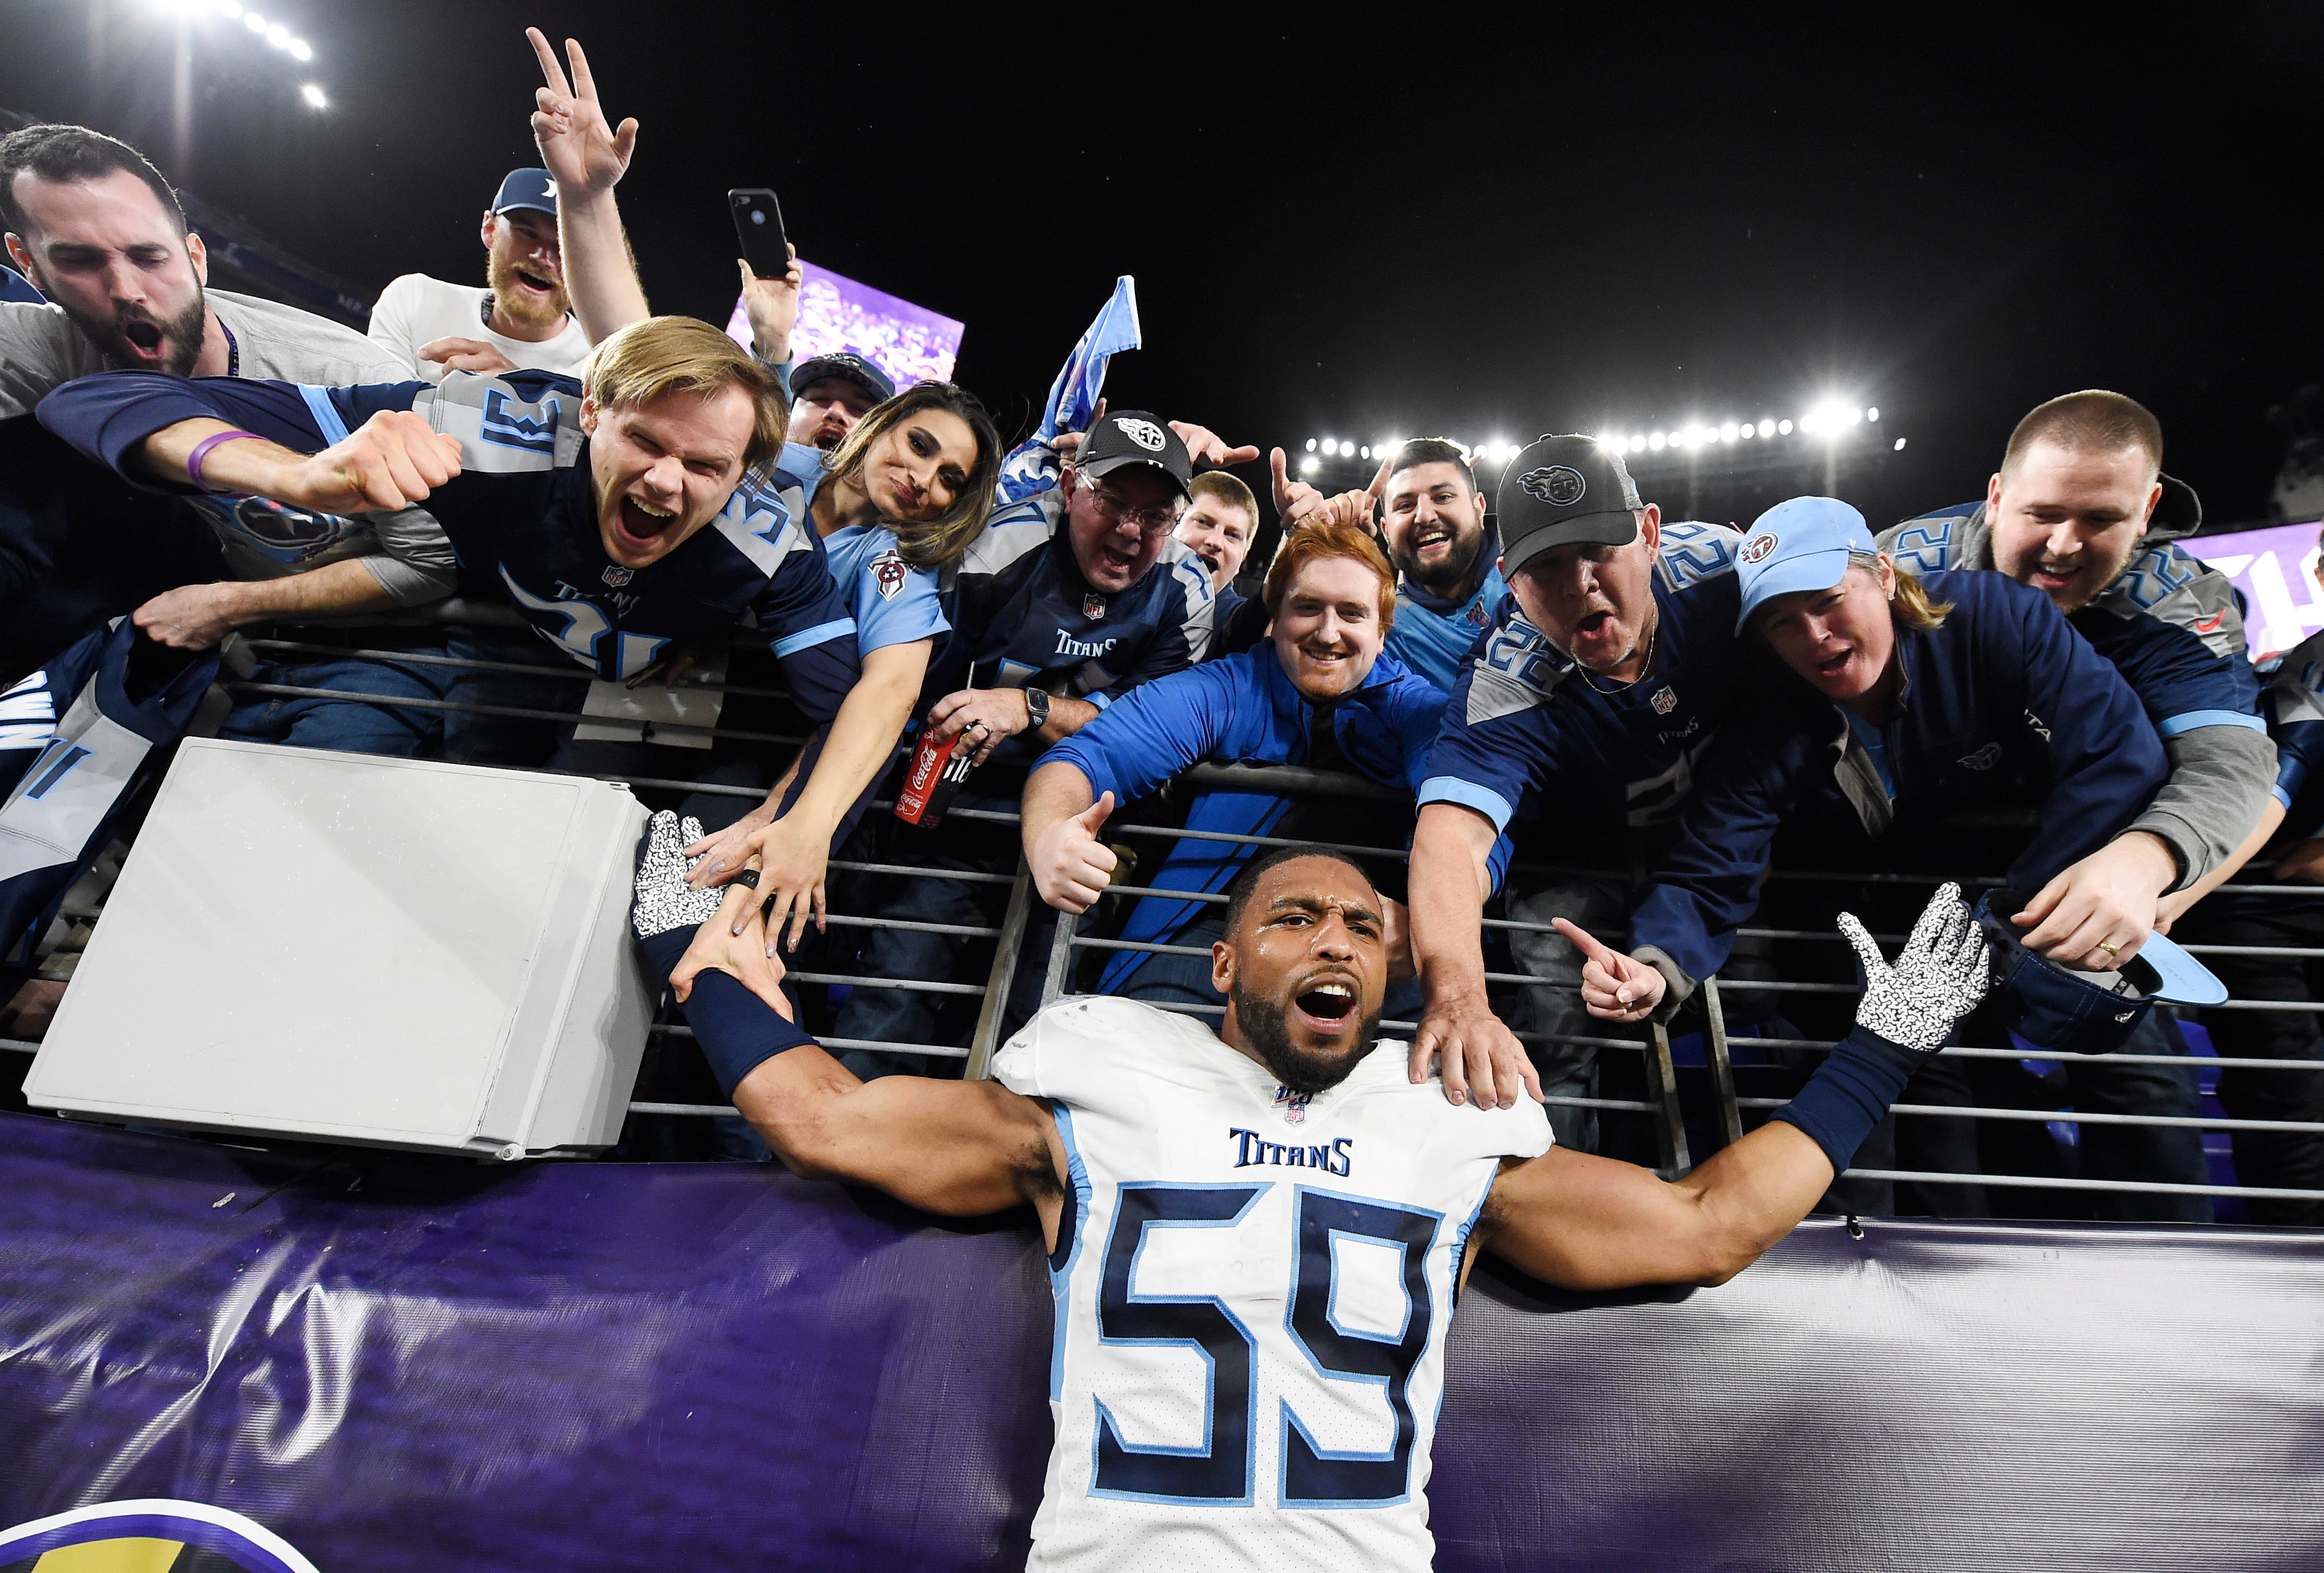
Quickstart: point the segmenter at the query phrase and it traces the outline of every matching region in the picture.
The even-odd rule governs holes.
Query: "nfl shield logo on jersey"
[[[1106,597],[1093,593],[1084,594],[1082,609],[1084,617],[1093,621],[1102,619],[1106,615],[1107,604]]]
[[[875,580],[875,587],[883,600],[892,600],[902,589],[906,577],[906,567],[898,552],[890,549],[874,557],[867,566]]]
[[[634,572],[627,567],[617,566],[609,566],[603,571],[603,582],[610,587],[618,588],[627,585],[632,580]]]
[[[1677,703],[1674,691],[1666,685],[1650,696],[1649,703],[1655,713],[1665,715],[1670,713]]]
[[[1286,1087],[1278,1085],[1274,1100],[1275,1106],[1280,1109],[1286,1123],[1296,1126],[1305,1123],[1311,1095],[1296,1092]]]

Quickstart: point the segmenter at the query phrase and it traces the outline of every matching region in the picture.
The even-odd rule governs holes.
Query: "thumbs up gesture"
[[[1050,906],[1076,915],[1085,912],[1105,890],[1119,862],[1113,851],[1096,838],[1116,804],[1110,790],[1084,811],[1058,819],[1038,833],[1028,860],[1039,895]]]
[[[1638,1021],[1649,1016],[1663,998],[1666,985],[1664,976],[1655,968],[1614,951],[1567,919],[1554,918],[1552,925],[1582,952],[1585,960],[1581,991],[1584,1006],[1593,1016],[1619,1021]]]

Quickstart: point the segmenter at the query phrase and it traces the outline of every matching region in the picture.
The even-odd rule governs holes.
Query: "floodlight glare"
[[[263,34],[268,25],[262,16],[254,12],[246,12],[244,16],[244,23],[252,32]]]
[[[1737,429],[1738,437],[1746,439],[1751,438],[1756,436],[1756,431],[1752,423],[1741,423]]]
[[[1324,455],[1328,456],[1336,455],[1338,446],[1336,438],[1326,437],[1322,441],[1321,451]]]
[[[288,46],[290,53],[296,59],[303,62],[312,60],[313,51],[311,48],[303,39],[293,39]]]
[[[1314,474],[1319,467],[1319,460],[1312,455],[1301,460],[1300,470],[1303,474]]]
[[[1317,439],[1312,437],[1306,440],[1305,447],[1307,452],[1312,454],[1316,451],[1318,446]]]
[[[1665,433],[1658,430],[1649,436],[1647,446],[1654,451],[1660,451],[1665,447],[1668,440]]]
[[[1906,438],[1898,437],[1895,441],[1892,451],[1900,452],[1904,450],[1906,445]]]
[[[237,0],[220,0],[217,8],[221,14],[229,19],[235,19],[243,15],[243,8]]]
[[[302,86],[300,91],[302,98],[310,107],[318,110],[327,107],[327,100],[322,89],[316,84],[309,83]]]
[[[290,41],[290,36],[287,29],[279,23],[272,24],[265,30],[264,36],[270,44],[278,48],[287,48]]]
[[[1876,422],[1879,419],[1879,412],[1877,407],[1867,408],[1865,417],[1868,421]]]
[[[1629,447],[1631,452],[1644,452],[1648,445],[1648,439],[1644,434],[1633,434],[1629,440]]]
[[[1780,435],[1791,435],[1794,429],[1793,422],[1787,419],[1776,423],[1776,429]]]
[[[1360,456],[1369,460],[1372,455],[1372,449],[1368,446],[1360,447]]]

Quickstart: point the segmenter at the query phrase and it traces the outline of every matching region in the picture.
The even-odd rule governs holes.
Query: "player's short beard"
[[[560,283],[545,299],[537,296],[513,276],[521,270],[504,260],[496,250],[487,252],[487,281],[498,308],[513,320],[532,327],[546,327],[561,322],[569,312],[569,298]]]
[[[1341,1083],[1352,1071],[1376,1040],[1380,1016],[1378,1012],[1362,1022],[1353,1048],[1341,1054],[1319,1054],[1301,1049],[1288,1033],[1287,1010],[1284,1005],[1262,999],[1245,989],[1239,979],[1230,996],[1240,1034],[1277,1082],[1293,1092],[1311,1098]]]
[[[66,308],[86,336],[101,347],[108,362],[122,367],[144,368],[147,363],[127,352],[128,337],[124,328],[131,322],[147,322],[159,329],[169,352],[155,369],[174,376],[189,376],[203,347],[207,326],[207,296],[198,290],[195,299],[177,318],[163,321],[141,309],[124,309],[94,321]]]

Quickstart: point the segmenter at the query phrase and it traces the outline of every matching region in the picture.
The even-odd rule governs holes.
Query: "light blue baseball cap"
[[[1766,511],[1750,526],[1738,552],[1738,575],[1742,595],[1736,632],[1744,633],[1756,612],[1771,598],[1792,592],[1829,590],[1845,575],[1852,554],[1873,555],[1878,550],[1859,511],[1836,499],[1807,496],[1786,500]]]

